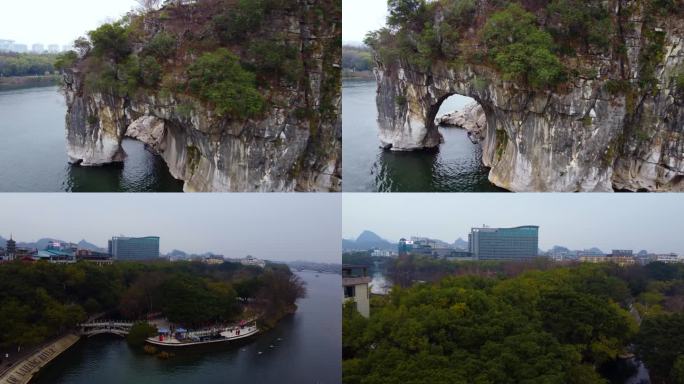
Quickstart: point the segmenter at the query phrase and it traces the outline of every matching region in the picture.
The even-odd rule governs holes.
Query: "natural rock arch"
[[[640,77],[640,51],[644,42],[640,29],[624,38],[627,49],[625,73],[633,93],[610,91],[617,77],[614,57],[594,59],[595,76],[575,76],[556,90],[539,90],[506,80],[493,68],[480,64],[455,64],[445,61],[433,61],[427,69],[418,67],[402,57],[385,63],[379,53],[375,54],[376,67],[379,138],[384,148],[400,151],[418,150],[437,146],[443,141],[434,123],[434,117],[442,102],[451,95],[458,94],[474,98],[481,106],[488,122],[483,146],[483,164],[491,168],[489,180],[498,186],[514,191],[612,191],[616,189],[659,191],[684,191],[684,90],[678,89],[672,78],[684,64],[684,40],[679,32],[684,27],[679,20],[671,19],[670,24],[657,30],[664,35],[664,58],[655,68],[656,90],[640,89],[637,84]]]

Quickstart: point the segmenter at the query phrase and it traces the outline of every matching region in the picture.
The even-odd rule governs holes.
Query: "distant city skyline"
[[[43,238],[55,238],[60,240],[77,242],[83,239],[105,249],[112,236],[160,236],[160,252],[165,254],[175,249],[198,254],[210,252],[232,258],[244,257],[249,254],[259,258],[277,261],[291,261],[300,260],[318,262],[339,263],[341,250],[339,238],[341,231],[341,197],[335,194],[64,194],[3,194],[0,198],[0,236],[24,242],[33,242]]]
[[[4,10],[0,14],[0,39],[14,40],[16,44],[25,44],[30,48],[33,44],[56,44],[60,46],[72,44],[75,39],[96,28],[103,23],[119,19],[137,6],[137,2],[133,0],[113,0],[103,1],[81,0],[63,0],[57,1],[41,0],[26,2],[14,2],[5,6]]]
[[[484,224],[493,227],[513,227],[525,225],[539,225],[539,247],[546,250],[558,245],[577,250],[597,247],[606,252],[616,249],[632,249],[636,252],[643,249],[657,253],[674,252],[684,256],[684,242],[681,235],[681,222],[684,215],[684,207],[678,194],[513,194],[478,194],[459,193],[455,194],[345,194],[343,198],[343,239],[354,239],[364,230],[371,230],[388,241],[397,242],[401,237],[422,236],[445,241],[451,243],[459,237],[466,240],[471,228],[480,227]]]

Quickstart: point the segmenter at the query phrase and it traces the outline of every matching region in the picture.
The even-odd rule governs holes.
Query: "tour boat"
[[[182,347],[232,341],[246,338],[257,334],[259,331],[255,321],[222,328],[214,328],[195,331],[189,331],[182,328],[178,328],[173,331],[166,329],[160,329],[157,336],[147,338],[146,342],[153,345],[167,347]]]

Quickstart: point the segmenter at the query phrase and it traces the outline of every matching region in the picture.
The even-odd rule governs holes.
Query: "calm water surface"
[[[404,152],[392,152],[381,149],[377,131],[376,86],[375,81],[366,81],[352,80],[343,82],[343,190],[351,192],[487,192],[502,191],[488,181],[488,169],[481,164],[481,147],[471,143],[465,130],[454,128],[439,128],[446,142],[438,149],[430,151]],[[461,108],[473,100],[466,97],[455,95],[445,101],[440,110],[438,116]]]
[[[308,297],[299,301],[297,312],[280,323],[275,329],[237,345],[228,344],[200,350],[192,349],[185,352],[177,352],[176,356],[168,360],[162,360],[131,349],[123,339],[106,336],[95,337],[81,341],[42,371],[34,382],[38,384],[106,384],[133,383],[148,384],[157,383],[172,384],[207,383],[341,383],[341,307],[342,295],[340,275],[306,272],[297,272],[307,283]]]
[[[65,132],[66,103],[57,86],[0,91],[0,166],[0,192],[58,192],[62,191],[83,192],[181,192],[183,183],[173,178],[163,160],[145,149],[143,143],[130,139],[124,139],[123,146],[129,158],[122,164],[91,168],[87,168],[69,165],[66,153]]]

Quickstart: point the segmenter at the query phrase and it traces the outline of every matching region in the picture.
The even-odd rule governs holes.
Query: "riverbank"
[[[30,382],[33,377],[40,369],[44,367],[57,357],[75,344],[81,338],[74,334],[68,334],[41,349],[17,363],[0,377],[0,384],[25,384]]]
[[[60,80],[61,80],[59,75],[47,75],[45,76],[31,76],[9,77],[0,77],[0,90],[7,90],[34,87],[42,87],[55,85],[59,84]]]
[[[342,72],[342,80],[366,80],[370,81],[371,80],[375,81],[375,74],[371,71],[352,71],[345,68]]]
[[[339,304],[342,299],[340,275],[320,274],[318,278],[311,272],[297,272],[299,276],[307,282],[310,294],[296,302],[299,308],[295,314],[283,318],[275,328],[245,340],[184,349],[171,350],[174,356],[168,359],[161,359],[154,355],[147,354],[140,348],[131,347],[125,339],[115,336],[102,335],[84,338],[35,376],[31,384],[92,384],[149,383],[180,384],[196,383],[211,384],[224,384],[229,377],[232,382],[273,384],[288,383],[324,383],[333,384],[341,382],[341,309]]]

